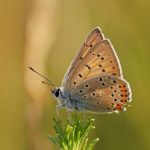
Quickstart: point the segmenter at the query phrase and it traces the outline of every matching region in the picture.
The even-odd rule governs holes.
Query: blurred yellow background
[[[95,124],[96,128],[93,132],[93,136],[100,138],[100,142],[97,143],[95,149],[108,150],[150,150],[150,101],[148,96],[150,88],[150,53],[149,49],[150,31],[150,1],[146,0],[139,1],[135,0],[130,1],[128,0],[124,1],[114,0],[115,1],[103,0],[99,1],[93,0],[78,0],[74,1],[64,0],[32,0],[28,1],[22,0],[0,0],[0,49],[1,53],[0,58],[0,98],[1,102],[0,107],[0,150],[40,150],[57,149],[47,139],[46,135],[54,133],[52,126],[52,118],[56,116],[55,107],[57,103],[52,97],[47,86],[41,84],[41,79],[30,71],[27,66],[31,66],[49,78],[58,86],[60,85],[63,77],[72,59],[79,48],[85,37],[95,26],[100,26],[106,38],[110,39],[119,57],[123,70],[124,78],[130,83],[133,94],[133,99],[132,106],[125,112],[119,114],[103,115],[93,115],[96,120]],[[62,116],[65,115],[65,110],[61,110]]]

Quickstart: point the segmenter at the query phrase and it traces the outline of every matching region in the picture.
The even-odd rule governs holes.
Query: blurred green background
[[[42,73],[47,75],[55,84],[59,86],[66,71],[72,59],[79,48],[85,37],[95,26],[100,26],[106,38],[110,39],[120,59],[123,70],[124,77],[131,85],[133,96],[132,106],[125,112],[119,114],[103,115],[93,115],[96,120],[95,124],[96,128],[90,136],[100,137],[100,142],[97,143],[95,149],[107,150],[111,149],[120,150],[150,150],[150,101],[149,97],[150,83],[150,52],[149,48],[150,32],[150,1],[146,0],[139,1],[135,0],[130,1],[128,0],[124,1],[116,0],[113,1],[105,0],[98,1],[94,0],[78,0],[74,1],[64,0],[44,0],[42,1],[38,0],[34,1],[16,0],[12,1],[8,0],[0,0],[0,49],[1,53],[0,58],[0,74],[1,78],[0,87],[0,98],[1,102],[0,107],[0,150],[36,150],[41,149],[45,150],[52,149],[56,149],[46,138],[46,134],[53,134],[52,123],[52,118],[56,115],[55,108],[57,103],[52,97],[47,87],[40,83],[41,79],[34,75],[26,67],[30,65],[36,68]],[[65,110],[61,110],[62,117],[65,116]],[[40,89],[43,89],[42,93],[40,96]]]

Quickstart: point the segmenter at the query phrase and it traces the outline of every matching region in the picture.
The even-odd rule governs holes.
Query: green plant
[[[79,117],[76,115],[75,114],[72,118],[72,120],[70,121],[67,120],[66,123],[64,123],[62,124],[61,120],[54,118],[54,127],[56,134],[55,136],[48,135],[48,139],[54,144],[58,146],[61,150],[92,150],[97,141],[99,141],[99,139],[97,138],[93,139],[89,144],[88,141],[88,137],[87,137],[90,130],[91,129],[95,128],[92,124],[94,120],[95,119],[90,118],[85,121],[81,121],[80,117]]]

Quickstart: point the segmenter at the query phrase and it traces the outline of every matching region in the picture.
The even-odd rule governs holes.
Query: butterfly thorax
[[[78,100],[72,98],[70,94],[66,92],[64,92],[62,87],[55,89],[52,94],[53,94],[53,95],[58,101],[62,106],[66,107],[70,110],[74,110],[74,109],[79,111],[83,111],[84,109],[84,107],[82,107],[82,103]]]

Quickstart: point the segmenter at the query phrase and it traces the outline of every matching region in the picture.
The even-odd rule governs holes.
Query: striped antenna
[[[43,78],[48,82],[42,81],[42,83],[47,84],[51,86],[55,89],[56,89],[56,86],[47,78],[41,74],[31,67],[29,67],[29,69]]]

